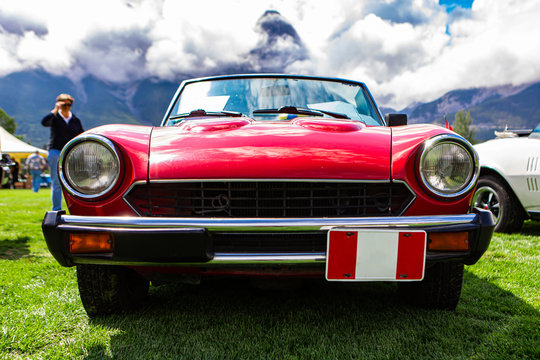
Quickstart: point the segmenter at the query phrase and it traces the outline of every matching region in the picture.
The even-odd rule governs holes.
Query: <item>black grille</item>
[[[326,253],[326,247],[327,231],[322,232],[314,232],[304,233],[300,232],[286,233],[282,232],[276,233],[266,233],[262,232],[250,233],[213,233],[212,237],[214,245],[214,251],[217,253]]]
[[[336,182],[292,181],[201,181],[195,182],[161,183],[135,185],[124,198],[140,216],[199,217],[234,217],[238,218],[255,217],[277,218],[346,217],[396,216],[402,213],[414,198],[414,194],[402,183]]]

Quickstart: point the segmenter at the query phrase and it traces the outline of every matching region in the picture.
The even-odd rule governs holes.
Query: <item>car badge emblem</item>
[[[230,207],[230,200],[226,195],[222,194],[221,194],[217,196],[212,200],[212,206],[214,209],[219,211],[224,210],[228,210]]]

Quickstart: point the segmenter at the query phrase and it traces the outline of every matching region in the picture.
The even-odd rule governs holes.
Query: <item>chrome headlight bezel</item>
[[[441,134],[425,141],[419,153],[417,167],[419,177],[424,188],[433,195],[447,199],[453,199],[461,197],[470,192],[476,184],[480,170],[478,156],[475,150],[469,142],[462,137],[456,134]],[[472,170],[463,185],[454,190],[443,191],[432,185],[425,175],[424,170],[424,161],[429,153],[431,151],[441,144],[451,144],[457,146],[466,151],[472,163]]]
[[[101,135],[94,134],[80,135],[67,143],[60,153],[58,164],[58,174],[64,188],[69,194],[87,200],[92,200],[101,198],[113,190],[120,180],[122,169],[122,164],[119,152],[112,141]],[[86,193],[76,188],[78,187],[72,183],[70,176],[66,172],[66,161],[71,151],[81,144],[86,142],[93,142],[98,144],[110,152],[117,167],[116,175],[110,183],[102,190],[96,193]]]

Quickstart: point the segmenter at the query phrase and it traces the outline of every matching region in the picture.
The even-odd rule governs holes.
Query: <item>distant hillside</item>
[[[54,76],[41,71],[16,73],[0,78],[0,107],[18,123],[17,135],[25,135],[25,140],[36,146],[42,147],[48,142],[49,130],[41,126],[40,119],[51,110],[59,93],[66,92],[72,94],[76,99],[73,110],[82,120],[86,129],[105,124],[114,123],[159,125],[173,95],[182,79],[174,82],[147,80],[124,87],[108,84],[91,77],[86,78],[77,85],[65,77]],[[540,82],[518,86],[507,86],[458,90],[454,90],[431,102],[414,104],[400,111],[387,108],[381,108],[383,113],[398,112],[408,113],[410,123],[435,123],[444,124],[444,116],[453,124],[455,112],[465,109],[471,111],[479,140],[485,140],[493,137],[493,131],[503,129],[507,125],[512,128],[534,128],[540,121]]]
[[[64,92],[72,94],[75,98],[74,106],[72,111],[82,120],[84,128],[89,129],[103,124],[116,123],[158,125],[178,85],[170,82],[153,82],[149,80],[124,88],[107,84],[90,77],[86,78],[79,84],[74,84],[69,78],[54,76],[42,71],[14,73],[0,79],[0,106],[8,115],[13,117],[18,125],[16,133],[25,135],[25,140],[37,146],[43,147],[48,141],[49,133],[48,129],[41,126],[40,119],[54,107],[56,95]]]
[[[473,124],[477,131],[477,137],[480,141],[494,137],[494,131],[504,129],[508,124],[508,128],[533,128],[540,123],[540,82],[516,86],[507,85],[498,87],[466,89],[450,91],[438,99],[431,102],[414,104],[398,112],[409,114],[409,123],[444,123],[446,118],[451,125],[454,121],[455,113],[463,109],[469,110],[474,120]]]

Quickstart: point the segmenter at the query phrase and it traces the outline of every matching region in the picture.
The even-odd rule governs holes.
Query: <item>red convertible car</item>
[[[174,278],[181,281],[220,276],[278,277],[318,277],[333,281],[397,281],[398,294],[406,302],[432,308],[455,309],[461,293],[464,265],[475,264],[489,246],[494,224],[490,212],[478,209],[468,212],[479,172],[477,154],[468,142],[450,130],[434,125],[407,125],[407,116],[395,113],[383,117],[363,82],[317,77],[261,74],[224,76],[182,82],[160,126],[107,125],[89,130],[69,142],[60,154],[59,169],[69,212],[47,212],[42,227],[50,252],[62,266],[76,266],[81,300],[89,316],[125,311],[139,305],[147,295],[150,282]]]

